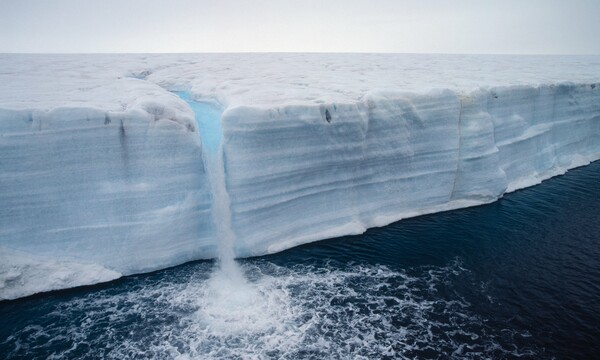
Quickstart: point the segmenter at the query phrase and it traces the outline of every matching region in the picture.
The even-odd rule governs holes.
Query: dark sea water
[[[236,277],[219,270],[218,264],[211,261],[196,262],[149,274],[128,277],[110,283],[38,295],[14,301],[0,303],[0,358],[12,359],[53,358],[166,358],[280,358],[299,359],[346,358],[350,359],[409,358],[430,359],[462,358],[591,359],[600,357],[600,161],[530,188],[513,193],[493,204],[408,219],[359,235],[318,242],[269,256],[239,261],[242,276]]]

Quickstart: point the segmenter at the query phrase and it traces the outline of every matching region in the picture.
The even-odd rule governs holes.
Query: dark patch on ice
[[[559,95],[565,95],[571,93],[573,89],[573,85],[569,84],[558,84],[556,87],[556,94]]]
[[[28,121],[31,123],[33,123],[33,115],[34,114],[30,113],[28,115]]]
[[[165,112],[163,107],[158,106],[152,106],[145,110],[149,113],[149,114],[153,116],[154,121],[157,121],[161,119],[161,117],[163,117]]]
[[[104,125],[107,125],[111,123],[111,120],[109,116],[107,115],[109,114],[105,114]]]
[[[124,124],[123,120],[121,118],[120,122],[119,133],[119,139],[121,147],[121,155],[125,168],[125,176],[129,178],[128,167],[128,161],[129,155],[128,157],[127,137],[127,133]]]
[[[152,74],[152,71],[150,70],[146,70],[139,72],[135,73],[131,73],[133,78],[145,80],[146,78]]]
[[[496,92],[493,92],[491,93],[494,99],[497,99],[498,97],[498,96]]]
[[[124,142],[126,137],[126,133],[124,125],[123,120],[120,121],[119,135],[122,146]]]
[[[595,89],[596,85],[597,84],[592,84],[590,85],[591,89]]]
[[[191,132],[195,132],[195,127],[191,124],[187,124],[186,126],[187,130]]]
[[[325,118],[328,123],[330,123],[332,119],[331,115],[328,109],[326,109],[325,112]]]

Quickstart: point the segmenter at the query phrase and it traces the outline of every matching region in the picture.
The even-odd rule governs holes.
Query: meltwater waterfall
[[[217,266],[206,283],[205,292],[198,297],[196,319],[200,327],[217,333],[228,334],[262,332],[280,321],[280,307],[286,307],[278,291],[260,284],[250,282],[243,270],[235,260],[236,255],[234,249],[235,235],[231,225],[230,199],[226,187],[224,156],[221,144],[220,110],[211,104],[194,101],[188,93],[184,92],[176,92],[194,111],[203,147],[203,161],[210,183],[212,198],[212,219],[215,229],[215,238],[217,242],[218,260]]]
[[[231,224],[230,202],[226,187],[224,156],[222,151],[221,142],[220,110],[215,106],[207,103],[194,101],[188,92],[175,92],[181,99],[187,102],[194,112],[197,125],[203,148],[203,160],[210,184],[212,197],[212,219],[215,229],[215,236],[217,240],[218,258],[221,270],[227,274],[233,276],[239,275],[239,270],[235,263],[234,243],[235,237]]]

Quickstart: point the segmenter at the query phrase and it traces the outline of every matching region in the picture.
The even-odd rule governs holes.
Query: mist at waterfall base
[[[200,261],[148,274],[127,277],[105,284],[43,294],[0,304],[0,354],[5,358],[182,358],[438,358],[593,358],[600,350],[600,218],[597,211],[600,200],[600,161],[535,186],[510,194],[493,204],[407,219],[360,235],[321,241],[273,255],[236,261],[236,271],[222,271],[216,261]]]

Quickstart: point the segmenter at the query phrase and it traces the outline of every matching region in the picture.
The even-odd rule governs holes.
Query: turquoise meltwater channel
[[[203,150],[213,153],[218,153],[222,131],[221,129],[220,118],[222,111],[219,107],[211,103],[198,101],[194,100],[189,92],[183,91],[174,91],[173,93],[180,97],[183,100],[191,107],[195,114],[196,123],[199,127],[199,132],[203,146]]]
[[[221,145],[222,137],[222,130],[220,120],[222,110],[212,104],[194,100],[189,92],[173,92],[188,104],[194,112],[202,144],[204,168],[208,176],[211,188],[213,222],[215,226],[220,269],[225,277],[241,280],[244,276],[234,260],[235,256],[234,249],[235,235],[231,226],[230,202],[226,187],[226,183],[224,157]]]

